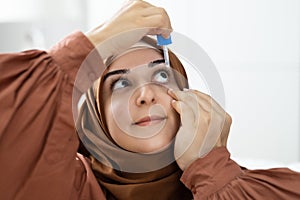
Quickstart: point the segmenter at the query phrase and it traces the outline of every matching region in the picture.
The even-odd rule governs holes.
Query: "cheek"
[[[106,101],[105,106],[104,110],[105,108],[104,114],[105,112],[106,125],[107,123],[108,130],[110,133],[114,132],[116,129],[116,124],[115,117],[119,115],[117,114],[122,111],[121,110],[116,104],[114,104],[114,108],[111,103],[112,102],[107,102]]]
[[[179,128],[180,124],[180,116],[178,112],[177,114],[177,112],[170,104],[170,114],[169,114],[172,119],[173,124],[174,122],[174,126],[177,130]]]
[[[110,104],[106,103],[103,105],[105,105],[104,108],[104,113],[106,122],[104,123],[106,123],[109,130],[110,132],[111,121],[112,117],[111,112]]]
[[[128,104],[121,100],[119,100],[115,99],[112,104],[111,101],[106,103],[105,106],[105,113],[107,126],[111,136],[114,138],[114,136],[128,131],[128,127],[130,127],[131,121],[131,117],[128,112]]]
[[[168,117],[170,120],[172,124],[173,127],[174,125],[174,129],[178,129],[180,125],[180,116],[178,112],[177,114],[177,111],[172,107],[171,103],[173,99],[173,98],[166,94],[167,96],[165,98],[164,105],[167,112]]]
[[[106,123],[109,134],[115,142],[119,144],[119,140],[118,137],[120,130],[118,127],[118,125],[115,120],[115,114],[113,114],[112,110],[111,105],[112,104],[108,103],[105,108],[105,113]]]

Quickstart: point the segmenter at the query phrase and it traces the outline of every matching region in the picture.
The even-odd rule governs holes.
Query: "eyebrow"
[[[124,74],[126,74],[130,72],[130,70],[128,69],[121,69],[117,70],[111,71],[105,74],[103,78],[103,82],[109,77],[113,75]],[[151,68],[158,65],[159,64],[163,63],[166,61],[163,59],[158,59],[160,60],[155,60],[150,62],[149,64],[148,62],[148,67]]]
[[[160,60],[155,60],[149,63],[148,62],[148,67],[153,67],[159,64],[164,63],[165,63],[165,60],[163,59],[158,59]]]
[[[106,73],[103,78],[103,82],[110,76],[120,74],[124,74],[129,73],[130,70],[128,69],[119,69],[121,70],[116,70]]]

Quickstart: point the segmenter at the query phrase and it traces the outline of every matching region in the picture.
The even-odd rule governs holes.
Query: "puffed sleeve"
[[[195,200],[210,199],[222,200],[235,199],[239,200],[242,199],[281,199],[283,200],[287,199],[292,200],[300,199],[300,173],[291,170],[286,168],[277,168],[266,170],[249,170],[239,166],[239,165],[230,159],[230,154],[225,147],[213,149],[209,154],[202,158],[200,158],[191,164],[184,172],[180,180],[192,191]]]
[[[48,51],[32,50],[19,53],[1,54],[0,59],[0,173],[0,199],[78,199],[83,189],[88,190],[92,189],[85,183],[90,184],[91,180],[87,180],[85,165],[77,155],[79,141],[74,126],[72,103],[73,94],[83,92],[97,77],[97,67],[103,66],[101,57],[94,52],[94,62],[98,62],[98,66],[83,64],[87,57],[93,53],[94,46],[89,41],[81,32],[75,32],[67,37]],[[79,79],[78,83],[88,83],[74,86],[75,79],[78,71],[83,65],[84,71]],[[97,198],[103,197],[101,191],[96,191]],[[95,191],[89,193],[95,195]],[[92,177],[92,182],[96,181]]]

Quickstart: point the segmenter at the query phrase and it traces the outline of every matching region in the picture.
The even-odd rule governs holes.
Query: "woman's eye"
[[[128,80],[124,79],[120,79],[114,82],[113,83],[111,88],[113,89],[111,90],[121,89],[119,88],[124,88],[130,85],[130,82]]]
[[[154,79],[155,81],[160,83],[164,83],[168,82],[169,76],[167,72],[163,70],[160,70],[162,71],[158,71],[154,76]]]

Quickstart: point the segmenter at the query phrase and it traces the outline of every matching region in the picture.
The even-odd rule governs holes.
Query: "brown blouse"
[[[77,72],[84,60],[94,48],[87,38],[80,31],[72,34],[56,45],[47,52],[34,50],[11,54],[0,54],[0,199],[6,200],[15,199],[63,200],[70,199],[106,199],[98,184],[89,164],[89,160],[77,153],[79,142],[74,126],[72,107],[72,96],[74,83]],[[248,170],[241,167],[230,159],[230,155],[226,148],[216,148],[205,157],[197,160],[185,170],[180,180],[194,193],[194,199],[300,199],[300,174],[285,168],[265,170]],[[84,75],[78,83],[93,82],[97,76],[97,69],[92,65],[85,65]],[[79,94],[91,85],[80,84],[73,90]],[[102,62],[100,56],[96,57],[100,67]]]

